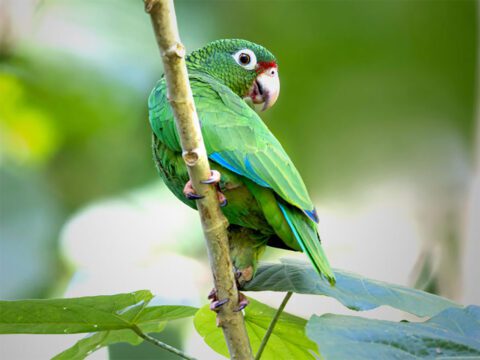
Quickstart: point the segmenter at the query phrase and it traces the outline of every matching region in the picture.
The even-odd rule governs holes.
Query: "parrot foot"
[[[212,289],[208,296],[208,299],[211,300],[210,309],[213,311],[219,311],[219,308],[228,302],[229,300],[228,298],[220,300],[218,300],[217,293],[216,288]]]
[[[205,196],[198,195],[193,187],[192,182],[189,180],[185,185],[183,191],[184,194],[187,199],[192,200],[197,200],[205,198],[203,197]]]
[[[217,190],[217,196],[221,207],[225,207],[228,203],[227,199],[223,193],[221,191]]]
[[[208,296],[208,299],[211,300],[210,309],[215,312],[219,311],[220,307],[227,303],[229,300],[228,298],[220,300],[218,300],[217,293],[216,288],[212,289]],[[239,292],[238,293],[238,306],[234,311],[234,312],[238,312],[244,309],[249,303],[248,299],[243,293]]]
[[[211,170],[211,176],[206,180],[200,181],[204,184],[216,184],[220,182],[221,176],[220,172],[216,170]]]
[[[237,269],[235,269],[235,277],[237,284],[237,288],[242,289],[245,284],[251,280],[252,280],[253,276],[253,266],[249,266],[241,270]]]
[[[236,312],[242,311],[249,303],[248,299],[242,292],[238,292],[238,305],[237,309],[233,310]]]
[[[189,180],[185,185],[183,192],[186,198],[190,200],[196,200],[203,199],[205,196],[198,195],[193,187],[192,182]],[[201,182],[207,184],[218,184],[221,176],[219,172],[215,170],[211,170],[211,177],[208,179]],[[228,202],[224,194],[217,188],[217,196],[221,207],[227,206]]]
[[[221,179],[221,175],[219,171],[215,170],[211,170],[211,176],[206,180],[200,181],[204,184],[213,184],[217,185],[217,194],[220,205],[222,207],[226,206],[228,204],[227,200],[225,196],[219,189],[218,185]]]

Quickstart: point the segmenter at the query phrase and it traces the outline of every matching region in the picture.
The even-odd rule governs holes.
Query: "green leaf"
[[[132,293],[104,296],[100,296],[60,299],[5,301],[0,301],[0,333],[5,334],[25,333],[38,334],[56,334],[89,332],[126,329],[135,325],[143,327],[149,324],[155,324],[161,320],[171,320],[193,315],[197,309],[192,307],[184,306],[174,306],[158,305],[150,292],[146,290],[142,290]]]
[[[143,342],[143,339],[130,329],[120,330],[105,331],[88,334],[86,337],[78,341],[75,345],[55,356],[52,360],[81,360],[100,348],[118,343],[128,343],[132,345],[138,345]],[[161,321],[155,320],[155,322],[150,321],[138,327],[145,333],[157,333],[163,331],[167,324],[167,321]],[[178,307],[178,309],[173,309],[172,314],[176,312],[179,316],[181,312],[185,316],[170,318],[167,314],[164,318],[171,320],[182,317],[192,316],[196,310],[190,312],[189,308],[181,309],[185,307]],[[177,308],[176,306],[163,306],[158,308]]]
[[[143,339],[130,329],[123,330],[103,331],[90,334],[86,337],[78,341],[75,345],[54,357],[53,360],[78,360],[83,359],[95,351],[103,347],[118,343],[128,343],[132,345],[138,345],[143,342]],[[157,333],[163,331],[169,320],[173,320],[193,316],[198,309],[193,307],[185,306],[154,305],[155,299],[136,316],[135,325],[139,327],[142,332],[147,333]]]
[[[0,301],[0,333],[5,334],[25,333],[38,334],[53,334],[76,333],[122,329],[129,327],[132,322],[154,296],[148,291],[143,290],[132,293],[104,296],[100,296],[60,299],[25,300],[11,301]]]
[[[323,356],[327,359],[421,359],[431,358],[444,359],[480,359],[480,306],[471,306],[462,309],[456,308],[449,308],[429,320],[422,323],[399,323],[355,317],[329,314],[321,316],[312,316],[307,325],[307,335],[317,343]]]
[[[7,334],[27,333],[38,334],[56,334],[90,332],[88,336],[78,342],[73,346],[55,357],[55,359],[83,359],[91,353],[105,346],[120,342],[124,342],[136,345],[144,341],[132,329],[139,328],[143,333],[159,332],[164,329],[168,321],[193,316],[198,309],[190,306],[177,306],[163,305],[148,291],[142,290],[132,293],[107,296],[99,296],[64,299],[0,301],[0,333]]]
[[[335,298],[348,308],[355,310],[369,310],[382,305],[386,305],[420,316],[433,316],[450,307],[459,307],[461,306],[447,299],[415,289],[364,278],[358,275],[335,269],[335,275],[337,280],[336,285],[332,287],[329,283],[318,275],[310,264],[302,261],[282,259],[281,263],[271,264],[261,264],[253,280],[248,283],[243,289],[249,291],[279,291],[284,292],[291,291],[297,293],[323,295]]]
[[[317,347],[311,340],[306,337],[305,332],[306,320],[302,318],[283,312],[280,317],[262,355],[262,360],[277,359],[316,359],[312,354],[317,352]],[[249,297],[250,304],[245,309],[245,322],[252,349],[256,353],[276,310]],[[222,355],[229,357],[228,350],[223,335],[222,330],[216,326],[216,314],[206,305],[197,312],[194,319],[194,324],[197,331],[211,348]]]
[[[127,330],[119,330],[105,331],[89,334],[85,338],[80,340],[73,346],[52,358],[52,360],[79,360],[83,359],[95,351],[103,347],[122,342],[131,344],[132,345],[138,345],[144,340],[129,329]],[[166,322],[161,322],[159,326],[158,332],[162,331],[166,324]]]

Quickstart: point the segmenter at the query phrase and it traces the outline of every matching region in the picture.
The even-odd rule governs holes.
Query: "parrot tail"
[[[314,223],[305,217],[307,216],[294,207],[278,202],[278,204],[286,220],[302,250],[308,257],[314,266],[319,275],[326,278],[332,286],[335,284],[335,276],[331,268],[327,258],[321,245],[320,239]]]

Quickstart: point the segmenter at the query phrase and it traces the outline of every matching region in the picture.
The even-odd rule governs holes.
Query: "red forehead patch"
[[[272,68],[277,68],[277,66],[276,62],[272,61],[270,62],[258,62],[257,67],[257,72],[261,72],[267,69]]]

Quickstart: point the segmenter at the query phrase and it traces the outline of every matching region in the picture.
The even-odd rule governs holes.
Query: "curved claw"
[[[248,299],[243,301],[239,302],[239,306],[234,310],[232,311],[237,312],[241,311],[245,308],[246,308],[249,303]]]
[[[234,312],[238,312],[243,310],[249,303],[249,301],[248,299],[243,293],[239,292],[239,299],[238,306],[234,311]]]
[[[208,295],[207,299],[212,300],[217,300],[217,293],[216,288],[213,288]]]
[[[226,196],[220,191],[217,191],[217,194],[219,202],[221,207],[225,207],[228,203]]]
[[[216,170],[211,170],[211,176],[206,180],[202,180],[201,183],[206,184],[215,184],[219,182],[220,182],[221,176],[220,172]]]
[[[210,304],[210,309],[214,311],[216,311],[222,306],[228,302],[230,300],[227,298],[225,299],[214,301]]]
[[[199,200],[205,197],[201,195],[198,195],[193,187],[192,182],[189,180],[184,187],[183,192],[186,198],[190,200]],[[212,170],[212,174],[210,178],[206,180],[202,181],[202,183],[207,184],[218,184],[221,176],[219,171]],[[217,185],[217,196],[221,207],[225,207],[228,203],[228,202],[224,194],[219,190]]]
[[[186,198],[190,200],[198,200],[204,198],[204,196],[198,195],[192,185],[191,181],[189,180],[185,185],[183,192]]]
[[[214,287],[209,294],[208,297],[209,300],[211,300],[210,309],[213,311],[218,311],[218,309],[229,301],[229,299],[228,298],[220,300],[218,300],[217,293],[216,289]]]
[[[198,195],[195,193],[187,193],[185,196],[188,198],[186,199],[193,200],[197,200],[205,198],[203,197],[205,196]]]

